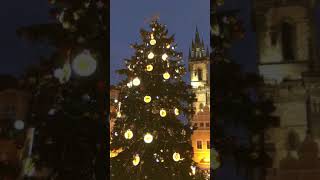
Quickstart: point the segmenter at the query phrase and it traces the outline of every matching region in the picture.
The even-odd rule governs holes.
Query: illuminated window
[[[210,149],[210,141],[207,141],[207,149]]]
[[[200,127],[204,127],[204,123],[200,123]]]
[[[202,141],[197,141],[197,149],[202,149]]]

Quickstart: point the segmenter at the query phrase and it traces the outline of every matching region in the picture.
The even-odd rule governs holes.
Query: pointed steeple
[[[196,25],[196,29],[195,40],[195,44],[198,45],[200,44],[200,37],[197,26]]]
[[[209,54],[209,49],[207,45],[206,52],[206,57],[207,57],[211,56]]]
[[[189,59],[191,59],[191,51],[189,47]]]

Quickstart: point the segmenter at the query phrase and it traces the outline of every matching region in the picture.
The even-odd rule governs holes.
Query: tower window
[[[202,141],[197,141],[197,149],[202,149]]]
[[[285,21],[282,25],[282,49],[283,59],[286,61],[290,61],[294,60],[294,45],[295,39],[294,41],[295,35],[295,26],[286,22]]]
[[[203,80],[202,74],[202,70],[200,68],[197,70],[198,80],[201,81]]]
[[[207,149],[210,149],[210,141],[207,141]]]
[[[204,123],[200,123],[200,127],[204,127]]]

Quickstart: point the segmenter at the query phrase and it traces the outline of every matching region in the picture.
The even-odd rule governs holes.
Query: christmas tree
[[[28,126],[35,127],[35,135],[32,155],[36,165],[36,169],[40,171],[44,167],[50,170],[49,178],[64,179],[104,179],[107,174],[100,174],[106,171],[105,147],[104,140],[107,135],[105,114],[106,109],[104,104],[106,93],[104,89],[107,69],[107,0],[79,0],[75,1],[59,0],[50,0],[53,18],[48,24],[38,24],[20,28],[17,33],[28,40],[39,42],[49,46],[52,53],[43,59],[38,67],[29,70],[25,76],[25,88],[32,92],[30,115],[28,119]]]
[[[174,41],[174,36],[168,36],[168,31],[165,25],[160,24],[156,20],[150,22],[150,31],[142,29],[141,34],[142,42],[133,44],[135,53],[131,58],[126,60],[127,69],[118,70],[120,74],[126,75],[126,79],[119,83],[120,95],[115,104],[118,108],[117,118],[111,136],[111,140],[110,144],[111,152],[119,152],[111,156],[111,179],[116,180],[121,179],[151,179],[155,180],[159,179],[205,179],[200,170],[196,170],[196,163],[192,160],[193,152],[191,141],[192,128],[189,121],[194,112],[192,105],[194,101],[195,95],[191,92],[191,87],[184,82],[182,78],[186,71],[182,63],[182,53],[176,51],[177,46]],[[182,122],[184,116],[187,119],[185,123]]]
[[[213,62],[212,66],[213,76],[213,100],[212,100],[214,120],[213,125],[214,130],[212,136],[214,147],[219,152],[222,168],[226,159],[231,156],[235,159],[234,164],[238,170],[243,169],[247,172],[245,175],[248,180],[254,169],[259,169],[262,179],[266,169],[271,160],[266,154],[264,146],[265,142],[264,133],[267,129],[275,125],[278,118],[271,115],[275,108],[272,100],[268,98],[262,88],[264,82],[262,78],[255,73],[249,73],[242,70],[240,65],[230,60],[229,51],[233,43],[238,40],[244,38],[244,29],[241,21],[237,15],[237,11],[219,11],[219,8],[224,5],[224,0],[213,0],[211,11],[211,43],[212,49],[211,58]],[[241,135],[234,133],[234,131],[244,130],[246,135]],[[213,172],[218,174],[220,169],[215,169]]]

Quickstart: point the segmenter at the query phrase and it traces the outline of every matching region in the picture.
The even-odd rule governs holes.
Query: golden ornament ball
[[[151,64],[146,66],[146,70],[149,71],[149,72],[153,70],[153,66]]]
[[[163,75],[163,78],[167,80],[170,78],[170,74],[167,72],[166,71]]]
[[[150,103],[152,99],[151,96],[145,96],[144,98],[144,102],[149,103]]]
[[[126,139],[132,139],[133,135],[133,133],[129,128],[125,133],[124,135]]]
[[[162,109],[160,111],[160,115],[161,117],[165,117],[167,113],[166,114],[166,110]]]

